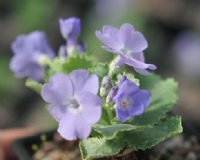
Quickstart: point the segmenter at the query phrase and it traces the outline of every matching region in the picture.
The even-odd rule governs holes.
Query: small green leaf
[[[63,67],[63,63],[64,63],[63,59],[59,58],[54,58],[49,64],[49,66],[46,70],[45,81],[47,81],[48,83],[49,77],[50,77],[54,74],[58,73],[62,73]]]
[[[91,60],[84,54],[85,55],[76,55],[69,58],[63,65],[63,72],[65,73],[69,73],[74,70],[77,69],[88,69],[92,67],[93,65],[93,61]]]
[[[79,145],[81,153],[83,160],[88,160],[94,158],[104,157],[114,155],[120,152],[123,148],[123,143],[120,141],[113,139],[115,140],[109,140],[102,138],[89,138],[89,139],[81,141]]]
[[[155,85],[161,81],[161,77],[159,75],[153,74],[149,76],[147,76],[141,75],[136,73],[135,75],[134,73],[135,78],[139,79],[140,83],[140,86],[141,88],[150,89],[154,88]]]
[[[108,64],[101,63],[97,65],[92,68],[90,68],[90,72],[93,73],[97,74],[100,78],[101,79],[108,74],[109,69]]]
[[[40,94],[42,86],[43,85],[39,83],[30,79],[27,79],[25,83],[25,86],[31,89]]]

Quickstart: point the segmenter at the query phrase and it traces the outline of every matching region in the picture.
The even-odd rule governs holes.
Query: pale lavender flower
[[[134,83],[128,80],[123,78],[123,79],[120,84],[119,87],[118,91],[116,95],[113,99],[115,103],[115,107],[116,115],[118,119],[120,122],[124,122],[128,120],[134,116],[141,115],[148,106],[150,102],[150,98],[151,96],[150,92],[146,90],[142,90]]]
[[[78,52],[81,53],[85,52],[85,46],[83,42],[79,42],[78,40],[78,36],[79,38],[81,28],[80,19],[75,17],[71,17],[73,18],[64,19],[60,19],[59,21],[61,34],[62,34],[63,38],[67,40],[67,42],[65,48],[67,55],[68,56]]]
[[[136,71],[142,74],[149,74],[148,69],[151,70],[155,70],[156,66],[152,64],[146,64],[145,61],[143,52],[148,46],[147,42],[142,33],[139,32],[134,29],[132,25],[125,23],[118,29],[114,27],[108,25],[104,26],[102,32],[100,31],[96,31],[96,35],[98,39],[99,39],[103,42],[105,46],[102,46],[104,49],[115,54],[119,55],[122,60],[128,65],[133,67]]]
[[[59,122],[58,132],[60,133],[62,137],[68,140],[83,139],[87,138],[91,131],[91,126],[96,123],[100,119],[101,115],[101,100],[99,96],[97,96],[99,85],[98,78],[95,74],[89,75],[86,70],[76,70],[68,75],[62,74],[63,73],[53,75],[50,79],[50,82],[44,85],[42,89],[42,96],[45,101],[49,104],[49,111],[53,118]]]
[[[71,17],[73,18],[64,19],[60,19],[59,21],[60,25],[60,30],[63,37],[64,38],[67,40],[67,39],[71,39],[76,40],[79,35],[80,35],[80,19],[75,17]]]
[[[45,34],[42,32],[36,31],[26,35],[22,35],[18,36],[14,42],[12,44],[12,50],[14,54],[14,55],[11,61],[10,66],[11,70],[14,72],[17,77],[28,77],[32,79],[37,81],[42,79],[44,75],[44,67],[38,63],[41,56],[46,56],[50,57],[50,58],[54,56],[54,52],[53,51],[49,45]]]

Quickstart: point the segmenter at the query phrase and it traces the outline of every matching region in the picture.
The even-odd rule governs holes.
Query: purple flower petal
[[[63,37],[63,38],[68,39],[68,38],[72,40],[76,40],[80,33],[80,19],[76,18],[77,17],[74,17],[66,19],[61,19],[59,20],[60,26],[60,30]]]
[[[80,103],[80,104],[82,107],[82,113],[81,113],[84,118],[87,122],[91,124],[95,124],[100,119],[101,115],[101,105],[102,103],[100,97],[96,96],[96,95],[89,92],[82,92],[81,94],[80,92],[78,99]]]
[[[28,77],[34,80],[38,81],[42,79],[44,75],[44,67],[39,64],[39,60],[38,60],[41,55],[45,55],[51,58],[55,55],[53,51],[50,47],[48,43],[47,39],[44,33],[36,31],[31,33],[27,35],[21,35],[16,38],[16,39],[12,44],[12,50],[14,54],[14,56],[11,61],[10,65],[11,69],[15,74],[16,76],[21,77]]]
[[[75,92],[75,93],[79,93],[81,90],[86,91],[88,91],[92,93],[97,94],[99,85],[98,78],[97,76],[93,74],[94,75],[89,75],[89,73],[85,70],[80,70],[82,69],[74,71],[68,76],[72,79],[72,80]]]
[[[60,106],[66,105],[70,97],[73,96],[73,88],[71,80],[67,75],[60,73],[59,73],[52,76],[49,83],[48,84],[44,84],[42,90],[41,94],[43,99],[47,102],[56,105]]]
[[[10,63],[10,67],[13,72],[14,72],[16,77],[21,77],[19,78],[26,77],[26,76],[36,81],[37,81],[41,80],[44,76],[44,71],[43,67],[39,65],[32,60],[28,54],[16,54],[18,55],[14,55]]]
[[[124,122],[128,120],[129,118],[130,120],[130,114],[127,112],[129,111],[123,110],[119,107],[121,106],[115,106],[116,115],[117,119],[121,122]]]
[[[58,131],[62,137],[68,140],[85,139],[88,137],[91,131],[91,125],[86,121],[79,115],[78,115],[68,112],[67,111],[61,120],[59,124]]]
[[[151,73],[146,70],[146,69],[155,70],[156,66],[152,64],[146,64],[144,61],[144,57],[142,57],[138,58],[137,54],[139,54],[139,56],[143,56],[143,52],[148,46],[148,44],[145,38],[142,33],[139,32],[134,30],[133,26],[127,23],[125,23],[118,29],[111,26],[104,26],[102,32],[98,31],[96,31],[96,35],[98,39],[104,43],[104,47],[103,45],[102,48],[109,52],[120,55],[123,60],[127,65],[132,66],[135,70],[139,72],[140,73],[147,74]],[[134,56],[131,55],[136,55]]]
[[[119,121],[124,122],[133,117],[134,116],[140,115],[144,112],[145,108],[149,105],[151,95],[149,91],[144,90],[140,90],[137,86],[137,85],[130,81],[123,78],[123,81],[120,83],[118,91],[116,95],[113,99],[115,103],[115,107],[116,115]]]
[[[64,74],[56,74],[52,76],[49,83],[43,85],[42,92],[42,96],[45,101],[49,103],[49,111],[53,118],[59,122],[59,126],[58,131],[61,135],[63,137],[68,140],[83,139],[87,138],[91,131],[91,126],[99,120],[101,116],[101,99],[96,95],[99,89],[98,78],[96,75],[89,75],[87,70],[74,70],[69,76]]]
[[[128,35],[124,41],[124,48],[128,49],[126,50],[131,50],[133,52],[140,52],[146,49],[148,46],[147,42],[143,35],[139,32],[136,31],[136,32],[129,33],[129,37]]]
[[[121,57],[127,65],[137,68],[145,69],[148,68],[148,64],[146,64],[143,62],[137,60],[133,58],[130,58],[129,56],[121,54],[120,57],[121,55]]]
[[[140,90],[140,92],[136,92],[136,94],[134,94],[134,99],[135,97],[134,101],[135,105],[137,105],[142,104],[145,109],[150,103],[150,101],[151,93],[149,91],[145,90]]]
[[[28,54],[32,54],[32,52],[38,52],[49,55],[51,57],[55,56],[53,51],[49,45],[45,33],[38,31],[34,31],[36,32],[32,32],[27,35],[22,35],[18,36],[14,42],[12,44],[12,50],[14,54],[23,54],[21,53]]]
[[[148,76],[152,74],[152,73],[145,69],[141,69],[135,68],[135,71],[143,75],[144,75]]]
[[[49,104],[48,110],[51,115],[55,120],[59,122],[63,116],[66,111],[66,107],[64,106],[59,105],[55,105],[51,104],[50,106]]]

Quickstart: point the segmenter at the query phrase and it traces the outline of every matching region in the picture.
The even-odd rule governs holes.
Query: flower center
[[[132,52],[128,49],[127,48],[123,48],[120,50],[123,54],[130,55],[131,55]]]
[[[121,102],[121,106],[124,108],[126,108],[129,104],[129,102],[125,100],[124,100]]]
[[[71,99],[68,104],[67,107],[73,109],[78,109],[80,105],[79,104],[77,100],[75,99]]]

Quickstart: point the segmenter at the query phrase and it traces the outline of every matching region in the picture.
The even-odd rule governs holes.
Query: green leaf
[[[133,82],[138,86],[140,85],[140,83],[139,79],[138,79],[133,75],[135,74],[132,74],[128,73],[130,74],[125,74],[128,79]]]
[[[42,84],[39,83],[30,79],[27,79],[25,83],[25,86],[31,89],[40,94],[41,92]]]
[[[101,118],[98,123],[98,124],[103,125],[110,125],[110,120],[109,115],[106,109],[104,108],[106,107],[102,107],[102,113]]]
[[[109,69],[108,64],[107,64],[102,63],[98,64],[92,68],[90,68],[90,72],[93,73],[97,74],[99,77],[101,79],[108,74]]]
[[[148,148],[150,148],[171,137],[172,137],[182,132],[181,118],[177,116],[178,117],[173,117],[169,118],[164,121],[162,121],[157,125],[151,126],[153,127],[149,127],[138,129],[130,132],[123,133],[121,140],[123,140],[128,146],[134,150],[138,150],[140,149],[144,150]]]
[[[54,58],[49,64],[49,68],[47,68],[45,77],[45,81],[47,81],[48,83],[49,77],[50,77],[54,74],[58,73],[62,73],[63,67],[63,62],[64,64],[63,59],[58,58]]]
[[[160,121],[160,119],[165,117],[167,112],[169,112],[173,107],[176,103],[177,99],[177,83],[172,79],[169,79],[165,80],[158,82],[152,90],[152,94],[151,103],[149,107],[148,107],[143,115],[135,117],[130,123],[134,125],[146,125],[156,123]]]
[[[118,134],[120,132],[132,130],[134,130],[138,128],[140,128],[140,127],[127,124],[115,124],[113,125],[108,126],[104,126],[98,125],[94,126],[94,130],[101,134],[103,136],[108,137],[106,138],[111,137],[115,137],[117,133]]]
[[[139,127],[140,128],[135,128],[135,126],[128,125],[124,124],[119,125],[115,125],[105,128],[99,129],[99,133],[100,133],[105,137],[101,138],[89,138],[88,140],[84,140],[80,142],[80,148],[83,159],[88,159],[101,157],[105,157],[115,155],[117,154],[124,149],[129,149],[136,151],[140,149],[144,150],[150,148],[167,139],[168,138],[172,137],[182,132],[181,118],[177,116],[178,117],[172,117],[159,122],[160,123],[156,125]],[[114,133],[116,133],[112,136],[110,136]]]
[[[150,90],[161,81],[161,77],[159,75],[153,74],[149,76],[147,76],[141,75],[136,73],[135,75],[134,73],[135,78],[139,79],[140,83],[140,88],[150,89]]]
[[[81,141],[79,145],[81,153],[83,160],[88,160],[94,158],[104,157],[114,155],[120,152],[123,148],[123,143],[121,141],[113,140],[109,140],[102,138],[88,138],[90,139]]]
[[[74,70],[77,69],[88,69],[92,67],[93,65],[93,61],[90,59],[84,54],[85,55],[76,55],[69,58],[63,65],[63,72],[65,73],[69,73]]]

